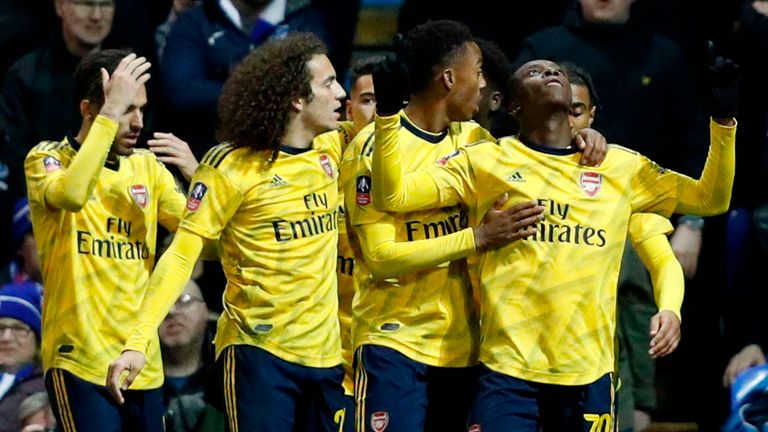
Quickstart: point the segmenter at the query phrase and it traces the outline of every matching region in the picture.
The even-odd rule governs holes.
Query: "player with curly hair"
[[[223,392],[229,431],[290,431],[307,425],[333,429],[342,403],[342,361],[339,330],[336,267],[337,254],[338,170],[341,149],[313,139],[318,135],[337,128],[341,100],[345,95],[321,42],[314,35],[297,33],[257,48],[237,67],[225,85],[220,102],[220,128],[217,136],[225,142],[209,150],[194,176],[183,219],[173,243],[161,259],[152,276],[137,327],[125,345],[123,355],[110,366],[108,386],[118,399],[142,368],[147,341],[180,294],[205,244],[218,240],[222,264],[228,281],[223,298],[224,307],[215,338],[217,365],[223,374]],[[129,373],[121,386],[121,373]]]

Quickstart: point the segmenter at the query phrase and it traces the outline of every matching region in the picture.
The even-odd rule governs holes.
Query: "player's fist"
[[[395,54],[390,54],[374,65],[372,72],[372,77],[376,99],[376,110],[379,115],[386,116],[396,114],[405,104],[405,102],[408,98],[408,71],[406,66]]]
[[[739,66],[729,59],[722,57],[718,57],[714,59],[709,71],[711,85],[710,104],[710,116],[716,119],[723,119],[736,117],[738,110],[738,98],[739,82],[741,74]]]

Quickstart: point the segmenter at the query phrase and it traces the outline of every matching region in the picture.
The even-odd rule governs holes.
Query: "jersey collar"
[[[72,148],[77,152],[80,150],[81,145],[73,135],[69,134],[66,137],[66,139]],[[110,169],[114,171],[118,171],[120,166],[120,157],[118,157],[117,161],[113,162],[109,161],[110,160],[105,160],[104,167]]]
[[[447,128],[441,132],[437,134],[432,133],[424,130],[415,125],[408,120],[405,114],[401,110],[401,126],[416,136],[426,141],[431,143],[436,144],[440,142],[447,136],[448,132]]]
[[[570,155],[578,152],[579,150],[573,146],[570,146],[566,148],[555,148],[541,145],[531,142],[527,137],[523,135],[516,136],[524,145],[533,150],[539,152],[552,155]]]

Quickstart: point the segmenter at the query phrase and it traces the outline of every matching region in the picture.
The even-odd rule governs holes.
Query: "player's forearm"
[[[381,211],[408,212],[441,206],[439,190],[431,176],[425,172],[417,172],[405,175],[402,165],[402,155],[400,150],[398,132],[400,125],[400,115],[381,117],[377,115],[375,121],[375,134],[374,149],[372,159],[372,192],[374,206]]]
[[[735,169],[735,141],[736,125],[728,126],[712,121],[710,125],[710,149],[700,180],[693,180],[686,177],[680,181],[678,193],[678,202],[674,212],[685,214],[695,214],[703,216],[710,216],[724,213],[729,208]]]
[[[125,344],[124,350],[133,350],[145,353],[150,339],[169,312],[171,308],[183,291],[190,278],[195,265],[204,245],[204,238],[182,229],[177,232],[171,245],[159,261],[148,283],[148,287],[137,320],[137,324]]]
[[[381,224],[373,224],[361,227],[359,236],[366,265],[375,279],[382,279],[404,275],[432,268],[442,263],[466,257],[475,252],[475,242],[473,230],[469,228],[447,235],[435,238],[406,242],[398,242],[394,240],[395,236],[394,227]]]
[[[48,205],[72,212],[80,211],[87,202],[92,193],[119,127],[118,123],[106,117],[99,115],[94,121],[81,147],[64,174],[51,183],[45,192],[45,200]]]
[[[658,309],[671,311],[681,318],[681,308],[684,295],[684,275],[682,267],[676,257],[666,236],[659,234],[637,244],[635,248],[641,260],[650,273],[654,292],[654,296]]]

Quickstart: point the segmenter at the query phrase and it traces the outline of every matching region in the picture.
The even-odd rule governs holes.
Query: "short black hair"
[[[497,44],[491,41],[480,39],[476,39],[475,41],[481,49],[483,60],[482,70],[486,81],[489,87],[496,91],[500,91],[504,100],[507,100],[508,82],[512,74],[512,67],[508,58]]]
[[[350,69],[349,94],[353,90],[359,78],[366,75],[371,75],[376,64],[382,60],[382,56],[372,56],[360,59],[355,62]]]
[[[464,44],[474,41],[469,28],[465,25],[456,21],[448,20],[440,20],[436,21],[428,21],[415,27],[408,33],[403,43],[403,58],[409,70],[410,88],[412,93],[424,90],[432,79],[437,70],[449,64],[455,60]]]
[[[580,67],[570,62],[564,62],[560,64],[564,71],[570,83],[574,85],[586,87],[589,94],[592,107],[598,107],[599,103],[599,99],[593,82],[589,73]]]
[[[123,49],[106,49],[96,51],[85,56],[78,65],[75,71],[75,92],[76,100],[79,102],[85,99],[89,100],[94,107],[100,108],[104,102],[104,97],[101,70],[103,68],[111,75],[114,71],[122,59],[131,54],[131,51]]]

